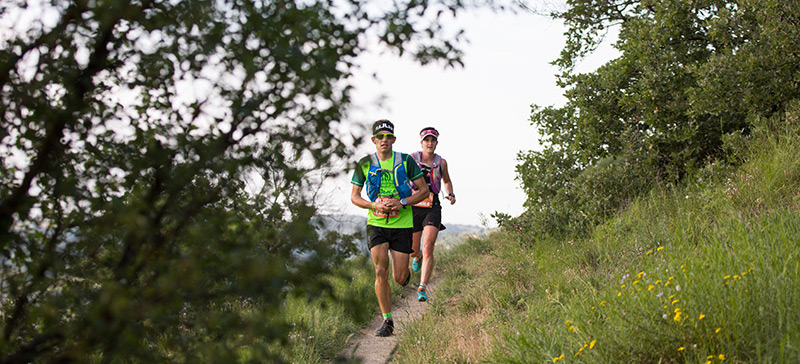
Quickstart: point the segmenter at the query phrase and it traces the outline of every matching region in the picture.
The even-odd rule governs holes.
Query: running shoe
[[[425,288],[419,288],[417,292],[418,301],[420,302],[424,302],[428,300],[427,294]]]
[[[414,256],[412,263],[412,269],[415,273],[416,272],[420,271],[422,262],[415,257]]]
[[[387,337],[393,335],[394,326],[392,320],[386,319],[388,320],[385,320],[381,328],[376,332],[376,336],[383,337]]]

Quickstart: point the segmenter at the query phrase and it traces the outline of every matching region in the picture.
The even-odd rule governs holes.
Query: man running
[[[357,164],[351,180],[352,185],[351,202],[360,208],[369,209],[367,225],[368,245],[373,261],[376,275],[375,292],[384,320],[382,327],[376,332],[377,336],[389,336],[393,334],[394,328],[391,311],[391,291],[388,278],[390,257],[391,256],[393,279],[399,284],[406,286],[410,280],[409,255],[412,251],[412,239],[413,217],[411,205],[420,202],[428,196],[428,188],[418,165],[410,155],[392,151],[392,147],[395,141],[394,126],[389,120],[377,120],[373,125],[373,135],[371,139],[376,148],[376,152],[361,159]],[[361,192],[366,184],[369,201],[363,198]],[[413,193],[408,181],[412,181],[416,189]]]
[[[422,202],[413,206],[413,254],[412,270],[417,271],[422,270],[417,295],[420,302],[428,301],[427,285],[434,267],[434,247],[439,231],[446,229],[441,223],[441,204],[438,194],[441,190],[442,182],[447,193],[446,199],[453,205],[456,201],[446,160],[435,153],[438,142],[439,131],[432,127],[428,127],[421,130],[420,134],[422,150],[412,154],[413,158],[418,162],[424,174],[425,180],[430,192]],[[422,251],[419,250],[422,244]],[[424,237],[424,242],[420,243]]]

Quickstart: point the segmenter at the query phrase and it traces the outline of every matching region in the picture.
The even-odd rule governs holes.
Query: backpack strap
[[[417,151],[413,153],[412,152],[412,156],[417,163],[421,165],[422,153],[421,151]]]
[[[393,157],[394,161],[393,162],[393,169],[395,169],[399,166],[403,164],[403,162],[402,153],[398,152],[394,152]]]
[[[370,165],[373,166],[377,166],[379,169],[380,167],[380,163],[378,159],[377,153],[371,153],[373,154],[369,154],[370,160]]]
[[[432,192],[438,194],[441,189],[441,181],[440,181],[442,177],[441,162],[442,159],[440,155],[434,154],[431,172],[431,186]]]

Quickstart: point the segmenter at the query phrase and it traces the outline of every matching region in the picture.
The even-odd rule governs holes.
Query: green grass
[[[398,351],[397,362],[528,363],[556,362],[607,363],[800,363],[800,213],[800,136],[790,128],[781,132],[758,136],[745,164],[733,172],[700,171],[685,187],[654,191],[599,227],[588,239],[565,241],[537,241],[527,246],[512,234],[498,232],[484,240],[471,240],[442,255],[437,262],[437,273],[446,276],[426,317],[407,329]]]

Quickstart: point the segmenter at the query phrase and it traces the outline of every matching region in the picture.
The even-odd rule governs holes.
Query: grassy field
[[[653,191],[649,196],[633,202],[626,210],[597,228],[589,238],[569,241],[537,241],[529,246],[510,233],[498,232],[485,239],[470,239],[437,260],[437,273],[445,277],[426,316],[407,329],[395,358],[398,363],[531,363],[556,362],[609,363],[800,363],[800,194],[800,140],[793,125],[756,139],[746,156],[747,162],[735,171],[715,172],[712,167],[700,172],[684,187]]]

